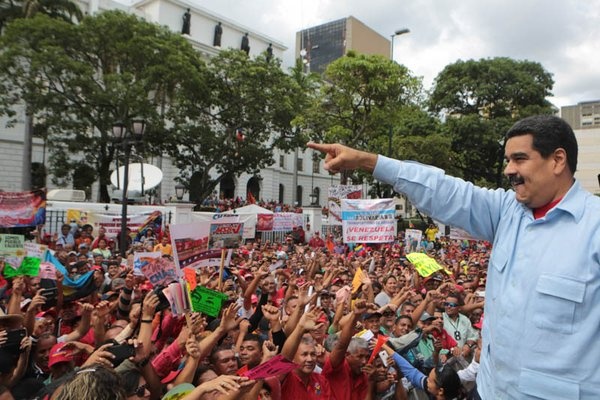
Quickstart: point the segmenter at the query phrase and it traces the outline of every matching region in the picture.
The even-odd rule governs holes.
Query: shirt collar
[[[572,215],[576,222],[579,222],[583,215],[585,207],[585,203],[586,199],[585,193],[582,189],[579,181],[575,180],[575,181],[569,190],[563,198],[562,201],[557,204],[554,209],[549,211],[549,213],[554,213],[554,210],[561,210],[568,213]]]

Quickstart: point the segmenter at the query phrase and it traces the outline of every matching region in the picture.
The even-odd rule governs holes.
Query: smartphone
[[[116,367],[124,361],[129,358],[135,356],[135,349],[133,345],[125,344],[119,345],[112,345],[105,350],[111,353],[116,357],[112,361],[113,366]]]
[[[48,288],[43,288],[40,294],[46,298],[46,302],[42,305],[41,310],[46,311],[53,307],[57,305],[58,291],[57,287],[52,287]]]
[[[170,307],[170,304],[168,300],[163,292],[164,287],[157,287],[153,290],[157,296],[159,300],[159,304],[156,308],[156,312],[159,312],[164,310]]]
[[[55,287],[51,287],[53,288],[45,288],[41,290],[41,295],[45,297],[47,301],[52,299],[56,298],[58,294],[58,289]]]
[[[27,332],[25,328],[9,330],[7,332],[6,342],[0,346],[3,349],[9,353],[16,354],[20,353],[20,345],[22,340],[27,336]]]
[[[385,350],[383,350],[378,353],[378,354],[381,359],[384,366],[384,367],[388,367],[389,365],[389,356]]]

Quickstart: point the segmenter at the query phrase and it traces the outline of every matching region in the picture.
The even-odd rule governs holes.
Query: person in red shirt
[[[299,322],[286,341],[281,353],[285,357],[289,360],[293,360],[299,367],[281,377],[282,381],[281,393],[283,399],[298,399],[309,400],[328,399],[332,398],[330,386],[326,378],[322,375],[314,372],[317,360],[316,343],[309,333],[319,327],[316,321],[321,313],[320,309],[313,308],[308,312],[303,314]]]
[[[321,238],[319,230],[318,232],[317,230],[309,241],[309,246],[313,249],[324,248],[325,246],[325,241]]]
[[[322,372],[323,376],[327,379],[332,390],[332,399],[339,400],[362,400],[366,398],[369,388],[368,375],[362,370],[367,364],[370,354],[367,341],[361,338],[352,338],[354,327],[357,320],[366,312],[366,303],[363,299],[355,302],[353,311],[341,322],[342,328],[339,339],[330,355],[326,360]]]

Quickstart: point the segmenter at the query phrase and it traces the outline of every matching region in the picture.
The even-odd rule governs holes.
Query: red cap
[[[91,267],[91,270],[97,271],[104,272],[103,268],[99,265],[95,265]]]
[[[477,323],[473,324],[473,328],[474,327],[481,330],[482,328],[484,317],[483,313],[480,319]]]
[[[69,362],[74,360],[73,351],[69,349],[62,349],[68,343],[56,343],[51,349],[50,354],[48,360],[48,367],[51,367],[56,364],[63,362]]]

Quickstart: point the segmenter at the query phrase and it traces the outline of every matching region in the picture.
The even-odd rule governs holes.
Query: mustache
[[[510,175],[508,178],[510,184],[514,186],[515,185],[522,184],[524,183],[524,179],[522,176],[518,175]]]

